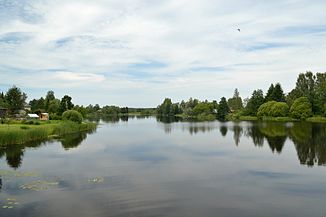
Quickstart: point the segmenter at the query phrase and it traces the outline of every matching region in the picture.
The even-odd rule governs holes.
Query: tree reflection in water
[[[305,122],[284,123],[280,122],[242,122],[242,124],[235,122],[230,122],[227,124],[219,122],[217,127],[215,122],[209,122],[212,124],[202,124],[202,122],[183,122],[182,129],[187,130],[191,135],[208,131],[218,128],[221,136],[226,137],[229,130],[233,132],[233,139],[236,146],[240,144],[241,137],[244,136],[252,139],[254,145],[261,148],[266,141],[273,153],[281,154],[284,146],[287,140],[292,141],[297,152],[298,158],[301,164],[311,167],[317,165],[326,165],[326,124],[320,124]],[[165,123],[164,127],[165,133],[170,133],[173,129],[171,123],[173,123],[174,119],[170,118],[157,118],[157,121]],[[176,122],[180,122],[180,119],[174,121]]]
[[[306,165],[310,167],[317,166],[326,165],[326,124],[319,124],[303,122],[288,123],[270,122],[230,122],[226,123],[216,122],[184,122],[179,118],[156,117],[160,127],[164,129],[165,133],[170,133],[179,127],[182,131],[187,131],[192,135],[209,132],[215,133],[217,129],[222,137],[229,137],[233,136],[233,141],[236,146],[240,145],[241,137],[245,137],[250,138],[255,146],[260,147],[267,143],[273,153],[281,154],[284,146],[287,141],[292,141],[296,150],[300,164]],[[34,142],[23,145],[12,145],[0,147],[0,159],[5,158],[8,165],[15,169],[19,168],[22,164],[25,150],[32,148],[39,148],[48,143],[42,142]],[[60,139],[62,147],[66,150],[78,147],[86,139],[88,134],[93,132],[84,132],[82,133],[67,135]],[[111,117],[101,121],[111,123],[125,122],[132,119],[140,119],[149,117],[127,117]]]
[[[35,142],[30,142],[25,144],[19,145],[12,145],[4,146],[0,147],[0,159],[2,158],[6,158],[7,165],[14,169],[19,169],[17,168],[21,167],[23,161],[24,153],[27,149],[31,148],[35,149],[47,144],[47,141],[33,141]],[[87,131],[89,132],[84,132],[75,134],[71,134],[64,136],[60,139],[62,147],[66,150],[70,150],[69,149],[78,147],[82,142],[82,141],[86,139],[87,135],[94,132],[95,131]]]

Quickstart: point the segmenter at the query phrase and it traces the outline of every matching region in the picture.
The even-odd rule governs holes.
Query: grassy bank
[[[266,121],[285,122],[291,122],[302,121],[318,123],[326,123],[326,117],[311,117],[304,120],[295,119],[290,117],[259,117],[261,118],[254,116],[243,116],[229,115],[227,118],[228,121]]]
[[[312,118],[308,118],[306,121],[310,122],[319,123],[326,123],[326,117],[311,117]]]
[[[42,140],[45,140],[54,136],[62,136],[68,134],[84,131],[94,130],[96,127],[96,123],[86,123],[78,124],[73,122],[67,121],[54,121],[56,122],[50,121],[52,122],[44,122],[38,125],[26,124],[17,123],[13,124],[0,124],[0,145],[19,144],[23,144],[27,142]]]
[[[212,114],[202,114],[195,116],[190,116],[183,114],[177,114],[179,115],[175,115],[175,117],[182,118],[184,120],[201,121],[211,121],[216,120],[216,116]]]

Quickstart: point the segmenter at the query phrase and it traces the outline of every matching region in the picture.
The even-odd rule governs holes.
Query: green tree
[[[29,104],[31,107],[31,109],[33,112],[37,110],[41,110],[44,111],[45,109],[45,101],[43,97],[39,98],[41,99],[34,99],[29,102]]]
[[[64,114],[62,113],[68,110],[71,110],[74,106],[74,104],[72,102],[72,98],[70,96],[66,95],[61,99],[60,105],[58,111],[59,114]]]
[[[6,105],[5,97],[3,92],[1,92],[0,97],[0,108],[7,108],[7,103]]]
[[[54,99],[53,101],[52,99],[49,103],[47,111],[48,112],[53,114],[58,112],[60,105],[60,100],[58,99]]]
[[[316,76],[315,94],[314,94],[315,96],[313,104],[315,105],[315,113],[318,114],[323,115],[326,111],[325,112],[326,98],[326,73],[317,73]]]
[[[274,99],[274,91],[275,87],[274,89],[274,84],[271,84],[269,88],[265,97],[265,101],[268,102],[269,101],[273,101]]]
[[[273,96],[273,100],[277,101],[278,102],[285,102],[285,95],[281,86],[280,83],[277,83],[274,87]]]
[[[48,109],[50,105],[51,101],[55,100],[55,96],[53,91],[51,90],[49,91],[48,91],[46,96],[45,99],[45,110],[49,112]]]
[[[66,121],[72,121],[80,124],[81,123],[82,123],[83,118],[81,114],[79,112],[72,110],[69,110],[65,111],[62,115],[62,119]]]
[[[173,116],[177,113],[174,112],[177,112],[176,106],[174,106],[171,100],[172,99],[166,98],[165,98],[162,104],[157,107],[157,113],[162,116]]]
[[[234,112],[238,111],[243,108],[242,98],[240,96],[238,89],[235,89],[234,94],[232,98],[228,99],[228,105],[231,111]]]
[[[220,120],[226,120],[226,117],[230,111],[230,109],[229,108],[225,97],[222,97],[219,103],[217,115],[217,118]]]
[[[280,84],[280,83],[275,84],[277,85],[271,84],[271,86],[269,88],[265,97],[265,101],[267,102],[270,101],[285,102],[285,96],[282,88]]]
[[[10,113],[13,114],[15,111],[20,110],[24,108],[25,102],[27,98],[27,95],[20,90],[20,88],[14,86],[8,90],[5,96],[5,100]]]
[[[311,103],[310,103],[308,98],[306,97],[301,97],[297,99],[296,99],[292,105],[290,109],[290,113],[293,118],[300,119],[304,120],[305,119],[312,116],[312,108]]]
[[[212,114],[213,112],[213,107],[208,103],[201,102],[197,104],[193,110],[193,115],[197,116],[201,114],[206,115]]]
[[[256,116],[258,109],[264,102],[264,98],[263,91],[259,89],[258,90],[254,90],[251,97],[248,102],[244,113],[245,115],[249,115]]]

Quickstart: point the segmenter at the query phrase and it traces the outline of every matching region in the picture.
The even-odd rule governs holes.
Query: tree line
[[[182,101],[178,103],[174,103],[167,97],[157,108],[157,114],[161,116],[178,116],[205,120],[216,119],[223,120],[232,119],[230,120],[238,119],[243,116],[252,116],[260,118],[267,117],[287,117],[303,120],[313,116],[319,116],[326,117],[326,73],[317,73],[307,72],[299,74],[296,82],[296,86],[287,94],[284,93],[280,83],[271,84],[265,95],[262,89],[254,90],[249,98],[242,99],[238,89],[235,89],[233,97],[227,99],[223,96],[218,103],[216,100],[210,102],[206,100],[202,101],[191,98],[187,101]]]
[[[14,117],[15,115],[28,112],[37,114],[44,113],[49,113],[51,119],[59,120],[63,117],[62,114],[66,111],[72,110],[77,112],[81,114],[83,118],[103,118],[109,116],[122,116],[127,115],[131,113],[133,114],[152,115],[156,113],[155,108],[136,108],[120,107],[112,105],[106,105],[102,107],[98,104],[85,106],[81,105],[75,105],[72,101],[72,97],[68,95],[64,95],[60,100],[55,95],[54,91],[50,90],[45,96],[38,99],[32,99],[27,104],[27,94],[23,92],[19,87],[13,86],[6,91],[8,92],[0,92],[0,109],[6,113],[1,116],[10,117]]]

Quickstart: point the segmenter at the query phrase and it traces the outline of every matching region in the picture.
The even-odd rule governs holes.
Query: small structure
[[[45,121],[49,120],[49,114],[47,113],[41,113],[39,117],[41,121],[42,120]]]
[[[27,114],[26,118],[29,120],[36,120],[37,118],[37,120],[41,118],[36,114]]]

